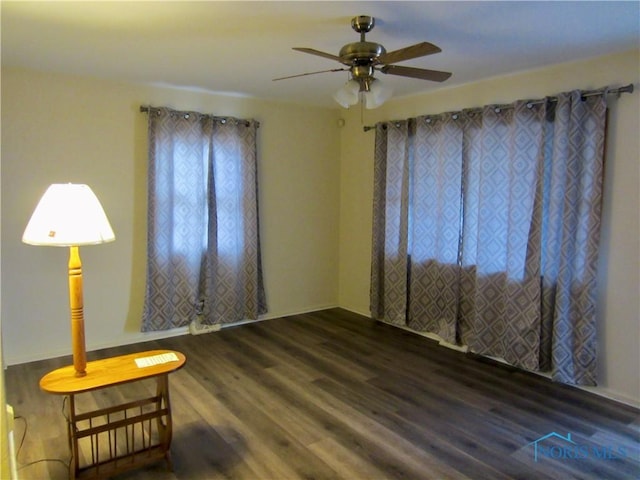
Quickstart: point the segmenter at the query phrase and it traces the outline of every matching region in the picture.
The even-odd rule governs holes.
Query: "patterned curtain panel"
[[[207,138],[210,143],[208,165],[208,199],[207,246],[202,277],[203,323],[231,323],[249,319],[257,319],[258,315],[266,313],[266,302],[262,279],[259,234],[256,138],[256,122],[210,121]]]
[[[461,340],[475,352],[502,358],[514,365],[538,371],[540,342],[540,226],[534,219],[534,207],[542,207],[536,201],[544,157],[543,128],[544,108],[527,108],[526,102],[517,102],[508,109],[484,108],[482,113],[472,117],[469,126],[471,148],[464,163],[464,226],[461,260],[462,269],[461,286],[466,301],[461,311]]]
[[[501,358],[524,369],[551,371],[555,380],[567,383],[595,385],[595,281],[599,233],[606,109],[604,96],[581,98],[580,91],[559,95],[556,101],[518,102],[500,109],[490,105],[481,110],[410,119],[406,131],[377,125],[374,196],[374,218],[371,301],[373,318],[436,334],[451,343],[466,345],[474,352]],[[389,182],[405,187],[406,208],[389,207]],[[406,225],[406,270],[401,271],[403,250],[391,248],[402,235]],[[392,292],[395,304],[408,306],[405,318],[400,317],[400,308],[388,314],[388,292]],[[395,139],[410,156],[405,158],[390,154],[399,148],[391,143],[390,131],[398,131]],[[402,230],[387,241],[388,230],[379,226],[391,223]],[[408,169],[408,180],[397,183],[397,170]],[[381,266],[391,261],[396,267],[391,276]],[[390,214],[407,217],[390,219]]]
[[[409,122],[399,122],[386,125],[380,124],[376,125],[375,161],[374,171],[373,226],[372,264],[371,271],[371,317],[399,325],[406,325],[408,260],[408,243],[407,226],[409,218],[408,211],[409,185],[409,160],[410,156],[409,133]]]
[[[543,286],[543,347],[541,361],[544,368],[552,370],[553,378],[561,382],[589,385],[596,385],[596,350],[597,344],[595,319],[597,258],[600,232],[607,108],[605,98],[601,96],[582,99],[579,91],[560,95],[554,112],[554,121],[547,124],[550,161],[545,164],[542,228],[542,256],[541,263]]]
[[[267,310],[260,261],[257,190],[256,122],[221,119],[192,112],[178,112],[165,108],[154,108],[149,111],[148,137],[149,141],[147,266],[146,290],[142,331],[164,330],[186,325],[198,315],[204,324],[227,323],[256,318]]]
[[[449,343],[456,343],[460,271],[458,264],[462,206],[461,185],[462,180],[463,132],[457,115],[445,114],[438,118],[416,118],[415,146],[412,167],[411,226],[410,231],[411,245],[409,319],[409,326],[415,330],[434,332]]]

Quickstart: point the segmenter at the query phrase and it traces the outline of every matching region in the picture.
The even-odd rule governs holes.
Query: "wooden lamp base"
[[[71,246],[68,266],[69,272],[69,293],[71,316],[71,327],[73,362],[76,376],[81,377],[86,375],[86,355],[84,325],[83,304],[83,291],[82,268],[78,246]]]

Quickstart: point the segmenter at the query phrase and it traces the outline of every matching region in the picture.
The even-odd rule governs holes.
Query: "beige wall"
[[[237,97],[229,97],[17,70],[2,71],[2,323],[5,358],[9,364],[66,354],[69,348],[65,250],[21,244],[21,233],[40,195],[51,182],[88,182],[102,201],[117,235],[116,243],[82,249],[85,277],[85,309],[88,349],[152,338],[137,331],[142,308],[145,252],[145,116],[137,111],[141,104],[163,105],[256,119],[262,122],[259,135],[261,222],[266,287],[271,317],[336,305],[368,315],[372,182],[373,132],[364,133],[361,126],[379,121],[555,94],[573,88],[586,89],[640,82],[638,51],[470,84],[412,98],[396,98],[377,110],[361,112],[359,108],[348,110],[310,108]],[[599,275],[600,385],[596,391],[640,406],[640,321],[639,168],[640,94],[636,92],[611,103],[602,246]],[[341,130],[336,126],[339,115],[346,120]]]
[[[5,386],[4,375],[4,358],[2,350],[2,333],[1,329],[2,325],[1,314],[0,317],[0,479],[11,479],[10,456],[8,437],[9,425],[10,420],[7,415]],[[1,278],[0,280],[0,312],[1,310]],[[1,232],[1,222],[0,224],[0,234]],[[0,206],[1,208],[1,199]]]
[[[599,329],[599,392],[640,406],[640,314],[639,291],[640,233],[639,216],[640,162],[639,141],[640,91],[611,102],[600,262],[599,269],[599,304],[597,314]],[[632,82],[638,90],[640,77],[639,51],[635,51],[587,61],[497,78],[414,97],[393,99],[379,109],[364,112],[364,124],[371,125],[383,120],[408,118],[422,114],[431,114],[494,103],[507,103],[524,98],[537,98],[572,89],[593,89],[608,85],[625,85]],[[369,314],[369,283],[371,242],[372,164],[374,131],[363,132],[359,108],[344,113],[346,124],[342,132],[340,248],[340,306],[364,314]]]
[[[123,84],[78,77],[10,69],[2,71],[2,315],[5,361],[10,364],[67,354],[70,349],[66,248],[33,247],[21,243],[22,232],[38,200],[49,184],[60,182],[88,183],[102,202],[116,234],[115,243],[81,248],[84,276],[86,334],[88,351],[104,346],[142,341],[155,336],[139,334],[144,288],[146,244],[146,114],[139,113],[139,105],[152,104],[260,120],[261,126],[258,133],[261,228],[265,282],[269,311],[266,318],[335,306],[338,298],[339,140],[336,110],[296,106],[238,97],[227,97],[175,89]],[[170,333],[184,333],[184,328]]]

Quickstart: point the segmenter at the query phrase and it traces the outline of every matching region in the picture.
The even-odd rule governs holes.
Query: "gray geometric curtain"
[[[259,242],[256,137],[257,124],[253,121],[219,118],[194,112],[177,112],[167,108],[150,108],[149,113],[147,276],[142,331],[164,330],[187,325],[196,317],[206,324],[229,323],[256,318],[267,311],[263,285]]]
[[[408,260],[407,231],[408,219],[409,161],[410,160],[408,122],[404,121],[386,125],[380,124],[376,125],[376,142],[375,146],[373,215],[373,250],[371,272],[371,310],[373,318],[383,318],[388,322],[399,325],[406,325]]]
[[[459,289],[459,248],[462,206],[462,175],[463,131],[459,117],[454,114],[446,114],[438,118],[419,117],[415,122],[415,147],[412,166],[410,249],[410,255],[409,328],[435,333],[450,343],[456,343]]]
[[[504,110],[486,106],[481,113],[471,116],[467,129],[470,149],[464,159],[464,205],[460,287],[464,301],[460,309],[460,338],[472,351],[501,358],[513,365],[532,370],[539,370],[540,331],[541,327],[540,302],[540,225],[536,219],[542,206],[539,197],[544,159],[543,131],[545,110],[544,105],[536,108],[527,108],[527,102],[521,101]]]
[[[543,350],[541,354],[542,368],[552,370],[553,378],[559,381],[584,385],[596,385],[596,350],[597,346],[595,321],[597,260],[600,232],[607,108],[604,95],[582,99],[579,91],[558,96],[553,122],[546,122],[547,129],[553,133],[548,135],[547,156],[552,160],[545,165],[542,225],[542,250],[541,269],[543,285],[542,317],[543,321]]]
[[[371,288],[371,311],[374,318],[436,334],[449,342],[468,346],[472,352],[501,358],[513,365],[530,370],[551,371],[555,380],[582,385],[595,385],[595,281],[600,215],[606,110],[604,95],[582,99],[579,91],[558,95],[557,101],[517,102],[501,109],[491,105],[479,110],[409,119],[403,132],[393,123],[377,125],[374,185],[374,221]],[[388,241],[380,223],[391,223],[401,230]],[[403,159],[389,140],[392,131],[409,156]],[[402,181],[384,174],[399,169],[398,161],[407,172]],[[390,262],[396,266],[391,276],[381,266]],[[389,183],[395,184],[396,193],[388,197]],[[406,215],[406,219],[389,219],[389,214]],[[407,268],[401,271],[403,250]],[[407,204],[402,209],[388,203]],[[398,316],[404,307],[405,317]]]

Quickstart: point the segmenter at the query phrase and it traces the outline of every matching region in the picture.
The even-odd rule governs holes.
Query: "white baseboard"
[[[152,332],[134,332],[126,336],[121,336],[105,342],[88,342],[86,346],[87,352],[98,350],[146,342],[190,334],[189,333],[189,327],[185,326],[169,330]],[[64,348],[45,351],[42,351],[36,354],[9,357],[4,359],[4,367],[60,357],[71,355],[71,350]],[[268,313],[259,317],[258,320],[249,320],[228,324],[221,325],[221,328],[226,328],[254,322],[267,320],[312,312],[337,307],[335,304],[324,304],[306,308],[299,310],[294,310],[275,313]]]
[[[574,386],[579,389],[632,407],[640,409],[640,400],[632,398],[603,386],[592,387]],[[398,328],[438,341],[440,346],[463,352],[468,352],[468,347],[449,344],[436,335],[424,332],[420,332],[401,326],[385,322],[381,322],[389,325]],[[339,307],[343,309],[371,319],[371,312],[364,312],[349,308],[343,307]],[[551,379],[550,375],[543,372],[526,371],[546,378]],[[486,357],[501,363],[509,364],[498,358]]]
[[[189,327],[180,327],[180,328],[159,332],[141,332],[125,339],[118,339],[110,342],[94,343],[87,346],[88,351],[97,350],[145,342],[189,334]],[[245,324],[303,314],[335,308],[339,308],[362,316],[371,319],[370,312],[363,312],[353,308],[343,307],[333,304],[325,304],[300,310],[278,313],[269,313],[259,317],[258,320],[250,320],[221,325],[221,329]],[[635,408],[640,408],[640,401],[604,387],[578,387],[577,388],[599,396],[625,404]],[[22,358],[15,358],[5,359],[5,368],[9,365],[13,365],[54,358],[71,354],[69,350],[63,351],[45,352],[40,355],[30,356]],[[417,331],[399,325],[383,322],[388,325],[414,333],[439,342],[439,345],[448,348],[464,353],[468,351],[467,347],[454,345],[444,341],[436,335]],[[543,377],[550,378],[548,374],[540,372],[530,372]],[[499,361],[501,359],[493,359]]]
[[[142,332],[134,333],[126,337],[120,337],[107,342],[91,342],[86,345],[87,352],[109,348],[140,343],[188,334],[188,327],[182,327],[174,329],[160,332]],[[33,355],[17,356],[5,358],[5,367],[11,365],[15,365],[37,361],[46,360],[71,355],[71,349],[56,349],[42,352]]]

